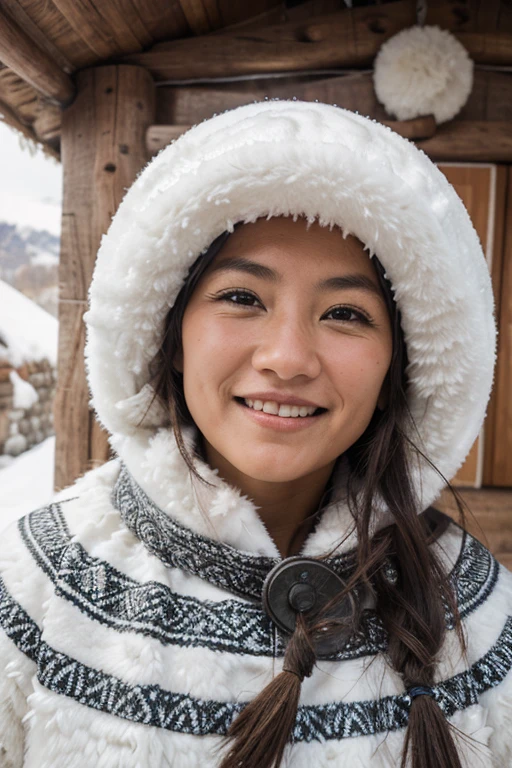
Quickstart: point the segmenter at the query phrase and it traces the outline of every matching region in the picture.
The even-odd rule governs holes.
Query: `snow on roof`
[[[55,367],[57,359],[58,323],[55,318],[21,293],[6,283],[0,280],[0,354],[3,353],[2,343],[7,345],[6,357],[15,366],[21,365],[25,362],[41,360],[46,357]]]

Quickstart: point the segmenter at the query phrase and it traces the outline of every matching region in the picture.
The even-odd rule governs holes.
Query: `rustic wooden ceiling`
[[[352,0],[352,10],[341,0],[289,0],[283,3],[276,0],[104,0],[100,3],[95,0],[0,0],[0,114],[5,121],[31,139],[41,142],[47,151],[58,157],[61,107],[66,98],[54,98],[35,86],[29,75],[19,76],[8,55],[25,44],[25,60],[30,70],[30,50],[39,51],[62,77],[62,92],[73,88],[73,76],[78,70],[104,63],[127,61],[147,66],[155,80],[165,79],[165,74],[151,66],[151,57],[170,46],[171,70],[180,71],[176,63],[182,51],[192,53],[200,60],[198,45],[184,45],[199,36],[216,36],[242,31],[246,41],[248,30],[269,26],[274,33],[266,42],[275,60],[280,57],[282,40],[276,27],[319,17],[323,14],[339,13],[344,39],[339,38],[346,50],[348,37],[353,36],[353,49],[357,48],[362,19],[375,37],[374,43],[354,66],[370,65],[377,48],[387,37],[416,20],[416,0]],[[493,33],[512,35],[512,0],[429,0],[427,23],[437,23],[444,28],[468,35],[485,31],[490,35],[489,44],[480,56],[491,61],[497,46]],[[285,40],[286,43],[315,42],[314,36],[307,40]],[[239,44],[232,36],[218,45]],[[390,10],[395,20],[394,25],[385,22]],[[336,66],[345,66],[340,46],[340,60]],[[37,56],[31,66],[36,69]],[[309,63],[305,68],[316,68]]]

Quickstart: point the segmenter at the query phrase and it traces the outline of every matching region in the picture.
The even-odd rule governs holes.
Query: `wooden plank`
[[[487,253],[487,246],[489,242],[489,228],[494,225],[490,219],[492,198],[494,191],[493,182],[495,169],[487,164],[482,166],[468,165],[446,165],[440,164],[439,167],[452,185],[463,202],[477,233],[489,264],[491,260],[492,253]],[[479,475],[479,457],[481,433],[476,439],[464,463],[455,476],[451,481],[453,486],[479,487],[481,481]],[[486,421],[484,425],[484,432],[488,426]]]
[[[77,75],[77,100],[63,113],[62,134],[62,156],[64,176],[62,229],[59,274],[62,321],[70,325],[69,332],[64,328],[59,345],[59,363],[55,410],[56,448],[55,482],[58,489],[64,487],[89,468],[106,460],[109,455],[108,439],[89,413],[87,388],[83,366],[84,333],[82,319],[98,247],[123,196],[146,161],[145,137],[146,129],[154,120],[154,86],[148,73],[140,68],[131,66],[106,66],[84,70]],[[77,401],[72,403],[71,388]]]
[[[490,489],[456,489],[469,509],[465,516],[466,526],[470,533],[487,546],[497,559],[507,567],[512,567],[512,490]],[[444,489],[438,500],[432,505],[451,516],[456,522],[460,522],[458,510],[452,495],[448,489]]]
[[[40,0],[8,0],[10,6],[14,4],[22,4],[24,10],[44,38],[60,52],[63,57],[71,64],[74,71],[93,64],[95,59],[90,50],[76,33],[53,3]],[[24,23],[17,17],[17,13],[14,17],[23,29]],[[55,58],[56,62],[66,71],[60,58]],[[32,36],[28,28],[27,33]]]
[[[48,35],[44,34],[27,11],[27,8],[21,5],[19,0],[2,0],[2,4],[4,8],[17,23],[37,45],[49,55],[65,73],[69,74],[73,72],[75,68],[70,59],[62,53],[62,52]]]
[[[512,64],[512,34],[499,32],[478,31],[476,32],[462,32],[454,33],[455,36],[468,52],[472,60],[477,64],[509,66]]]
[[[39,92],[62,105],[70,104],[74,96],[75,88],[71,79],[48,54],[45,50],[41,49],[9,15],[0,9],[0,60],[10,69]]]
[[[427,153],[431,158],[437,161],[502,162],[512,162],[512,126],[511,122],[459,121],[450,122],[440,125],[432,138],[418,141],[417,146]]]
[[[400,135],[406,138],[411,139],[421,138],[431,136],[435,133],[436,127],[435,119],[432,115],[407,121],[381,121]],[[155,125],[148,128],[146,136],[146,146],[149,155],[157,154],[161,149],[184,133],[191,126],[175,125],[170,126],[164,125]]]
[[[379,120],[389,120],[389,117],[376,98],[371,74],[358,73],[353,75],[327,78],[298,77],[272,80],[268,79],[232,84],[180,87],[161,86],[157,90],[156,122],[159,124],[190,125],[211,117],[216,112],[267,98],[295,98],[307,101],[317,100],[351,109]]]
[[[99,59],[109,59],[113,56],[125,53],[129,51],[141,51],[153,42],[153,38],[146,28],[144,21],[135,7],[130,3],[119,4],[110,2],[98,3],[93,0],[53,0],[53,3],[76,33]]]
[[[61,111],[59,107],[51,105],[46,105],[38,113],[33,123],[33,127],[36,134],[39,139],[46,142],[51,140],[60,138],[61,124]]]
[[[507,194],[505,213],[505,233],[503,246],[501,288],[499,322],[500,333],[498,339],[498,362],[495,377],[496,401],[496,409],[499,420],[499,429],[495,434],[492,471],[492,484],[499,486],[512,486],[512,327],[512,172],[510,166],[507,170],[508,175]]]
[[[307,23],[289,23],[253,28],[247,34],[242,30],[161,43],[146,52],[127,56],[123,61],[139,64],[149,70],[157,81],[177,80],[204,77],[219,77],[261,72],[276,72],[350,66],[369,66],[383,42],[398,31],[413,24],[415,20],[414,6],[407,0],[401,0],[384,6],[346,10],[311,18]]]
[[[512,9],[506,0],[467,0],[463,2],[446,2],[446,0],[429,0],[426,19],[426,25],[437,25],[444,29],[463,31],[498,31],[512,33]]]
[[[221,109],[234,108],[266,97],[290,98],[295,97],[302,100],[315,100],[338,105],[358,112],[380,121],[391,119],[375,96],[372,73],[359,73],[342,76],[332,77],[299,76],[274,79],[268,78],[243,82],[182,87],[160,86],[157,90],[156,122],[160,124],[189,125],[210,117]],[[476,71],[473,90],[466,105],[455,119],[457,123],[462,120],[477,121],[512,121],[512,78],[503,72]]]
[[[503,278],[503,265],[506,225],[508,173],[506,166],[496,166],[495,211],[491,274],[495,306],[495,314],[498,325],[501,317],[501,305]],[[503,396],[499,386],[499,380],[496,375],[485,421],[484,447],[483,486],[494,486],[495,448],[501,441],[501,433],[503,422],[501,411]],[[498,338],[498,351],[501,346],[501,330],[499,327]],[[502,364],[507,365],[506,358]],[[506,327],[503,333],[507,333]]]
[[[370,66],[383,42],[398,31],[416,23],[413,5],[408,2],[394,2],[384,6],[359,8],[313,17],[304,23],[293,22],[257,27],[253,26],[248,30],[236,29],[217,34],[160,43],[142,54],[130,55],[124,60],[140,64],[149,69],[157,81],[175,81],[211,77],[223,77],[247,74],[316,69],[331,67],[357,67]],[[512,62],[512,35],[506,32],[492,31],[461,32],[455,30],[454,34],[477,63],[508,65]],[[225,44],[218,45],[221,38]]]
[[[214,0],[178,0],[180,6],[183,12],[191,31],[195,35],[203,35],[222,26],[222,21]]]

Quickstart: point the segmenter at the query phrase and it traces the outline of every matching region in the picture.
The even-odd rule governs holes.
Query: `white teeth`
[[[250,407],[256,410],[286,418],[304,417],[313,415],[317,409],[313,405],[312,407],[304,406],[299,406],[284,404],[279,405],[276,401],[267,401],[244,399],[244,402]]]

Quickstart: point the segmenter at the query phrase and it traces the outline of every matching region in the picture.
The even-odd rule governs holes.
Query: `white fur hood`
[[[111,434],[111,444],[143,487],[168,509],[170,501],[162,490],[171,482],[164,446],[174,439],[164,416],[154,408],[141,426],[137,426],[151,395],[148,366],[160,344],[164,319],[174,302],[191,264],[217,236],[239,221],[251,222],[262,216],[303,215],[325,226],[337,225],[347,234],[355,234],[384,266],[400,311],[408,353],[408,401],[420,435],[410,436],[449,480],[465,459],[482,426],[491,390],[496,352],[496,334],[491,280],[479,240],[460,198],[435,165],[411,143],[376,122],[335,106],[291,100],[266,100],[222,113],[196,126],[159,153],[139,175],[122,202],[101,245],[90,291],[90,309],[86,315],[87,331],[86,360],[93,405],[101,422]],[[414,482],[423,510],[437,498],[444,481],[427,464],[414,468]]]

